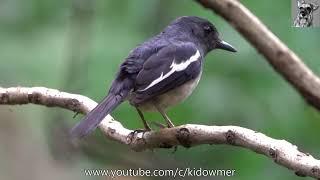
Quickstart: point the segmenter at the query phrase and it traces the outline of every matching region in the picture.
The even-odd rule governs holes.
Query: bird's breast
[[[154,107],[153,103],[157,103],[162,109],[167,109],[167,108],[175,105],[183,101],[188,97],[189,97],[198,84],[201,77],[201,71],[198,76],[196,78],[192,79],[189,81],[163,94],[159,95],[151,100],[145,102],[141,104],[137,107],[143,111],[156,111],[158,110]]]

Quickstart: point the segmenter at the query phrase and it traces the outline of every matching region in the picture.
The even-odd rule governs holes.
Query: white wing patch
[[[176,63],[174,59],[170,67],[172,69],[169,72],[164,75],[162,71],[161,76],[156,79],[149,85],[144,89],[138,91],[144,91],[152,87],[157,84],[163,80],[167,78],[175,72],[183,71],[184,70],[193,62],[197,61],[199,58],[201,56],[199,51],[197,50],[198,51],[187,60],[181,63],[177,64]]]

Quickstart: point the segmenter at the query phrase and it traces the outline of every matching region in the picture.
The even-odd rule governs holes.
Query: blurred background
[[[194,15],[206,18],[215,24],[224,39],[238,49],[238,53],[234,54],[217,50],[207,56],[203,75],[199,85],[192,95],[185,102],[169,111],[169,115],[176,125],[191,123],[210,125],[233,125],[245,127],[264,133],[273,138],[285,139],[297,145],[300,149],[320,158],[320,145],[319,138],[320,117],[319,112],[308,106],[292,87],[279,76],[256,50],[228,24],[224,20],[193,1],[181,0],[122,0],[73,0],[69,1],[57,0],[0,0],[0,86],[4,87],[27,86],[42,86],[85,95],[97,101],[104,97],[119,65],[133,47],[159,32],[171,21],[179,16]],[[24,179],[28,180],[49,179],[109,179],[105,177],[85,177],[83,170],[92,168],[111,169],[145,168],[146,169],[183,167],[217,169],[236,169],[235,177],[210,177],[210,179],[237,179],[241,180],[272,179],[301,179],[285,168],[277,165],[271,160],[249,150],[225,145],[204,145],[187,149],[179,147],[177,151],[161,149],[136,153],[126,146],[106,139],[99,131],[84,139],[79,147],[71,146],[65,138],[68,129],[82,118],[82,114],[74,117],[75,113],[59,108],[50,108],[33,105],[22,106],[0,106],[0,179]],[[320,74],[319,54],[320,50],[320,28],[302,29],[291,27],[291,1],[278,1],[274,0],[264,1],[248,0],[242,2],[255,14],[286,44],[301,57],[312,70]],[[126,127],[133,129],[141,128],[142,124],[137,113],[127,102],[111,114]],[[162,122],[161,116],[156,113],[146,113],[147,120]],[[145,176],[135,179],[150,179]]]

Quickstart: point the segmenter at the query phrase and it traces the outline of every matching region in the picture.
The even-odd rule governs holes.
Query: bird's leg
[[[145,130],[150,131],[151,131],[151,129],[147,122],[146,121],[142,112],[137,108],[136,109],[143,123]]]
[[[166,126],[158,122],[152,122],[152,123],[161,129],[167,128],[166,127]]]
[[[153,103],[156,108],[160,113],[166,121],[168,128],[173,128],[174,126],[174,125],[170,119],[167,115],[164,110],[161,110],[163,109],[159,106],[158,105],[157,103],[153,101]],[[176,152],[178,147],[177,146],[173,146],[174,150],[173,153],[174,153]]]
[[[169,128],[175,127],[174,126],[174,125],[170,119],[167,115],[164,110],[161,110],[163,109],[156,104],[158,103],[153,103],[156,108],[160,113],[166,121],[167,124]]]

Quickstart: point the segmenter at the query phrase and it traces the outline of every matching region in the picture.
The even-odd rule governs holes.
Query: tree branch
[[[207,8],[209,8],[222,17],[227,21],[262,54],[278,73],[290,83],[302,96],[308,103],[320,111],[320,80],[301,60],[297,55],[293,52],[272,33],[259,19],[237,0],[195,0]]]
[[[127,129],[119,122],[115,120],[109,115],[98,125],[102,131],[108,138],[129,146],[136,151],[142,151],[147,149],[162,148],[170,148],[177,145],[181,145],[187,148],[192,146],[204,144],[227,144],[242,147],[264,155],[272,159],[277,163],[294,171],[297,175],[304,176],[308,176],[320,178],[320,161],[309,154],[304,153],[298,150],[296,146],[284,140],[273,139],[263,134],[245,128],[234,126],[210,126],[190,124],[180,126],[173,128],[166,128],[158,131],[142,132],[137,132]],[[81,95],[72,94],[42,87],[35,87],[31,88],[21,87],[13,87],[11,88],[0,88],[0,104],[7,105],[12,105],[33,103],[50,107],[59,107],[77,112],[86,114],[98,104],[89,98]]]

